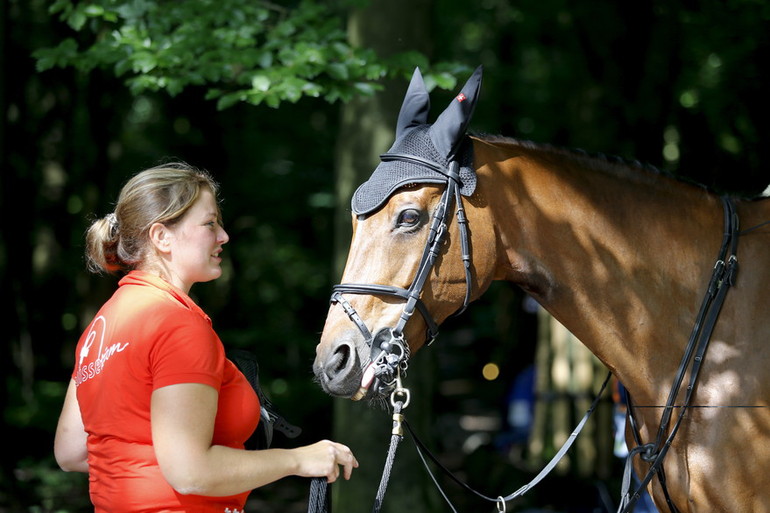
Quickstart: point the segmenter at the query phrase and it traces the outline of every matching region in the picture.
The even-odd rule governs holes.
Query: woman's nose
[[[222,245],[228,242],[230,238],[228,234],[225,230],[225,229],[221,227],[218,239]]]

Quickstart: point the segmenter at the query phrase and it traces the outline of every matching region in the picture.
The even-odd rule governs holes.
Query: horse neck
[[[649,390],[649,381],[674,372],[705,290],[721,238],[722,215],[718,199],[702,190],[650,172],[560,150],[515,143],[476,143],[475,148],[480,190],[497,230],[498,266],[495,277],[518,283],[605,363],[632,390]]]

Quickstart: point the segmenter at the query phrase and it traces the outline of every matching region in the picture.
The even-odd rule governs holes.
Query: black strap
[[[420,457],[426,469],[442,495],[454,512],[455,510],[446,495],[441,488],[426,462],[423,453],[429,457],[450,479],[468,491],[485,500],[496,503],[504,509],[505,503],[523,495],[546,477],[557,465],[571,447],[588,420],[595,410],[612,375],[609,372],[591,405],[577,426],[560,449],[549,462],[531,481],[505,497],[501,496],[494,498],[483,494],[475,490],[459,479],[437,459],[417,436],[407,421],[403,421],[411,436]]]
[[[302,429],[288,422],[278,411],[262,390],[259,379],[259,368],[256,356],[253,352],[242,349],[227,349],[226,354],[227,358],[234,363],[237,368],[246,378],[258,396],[261,409],[259,422],[256,429],[244,445],[248,449],[252,450],[259,449],[266,449],[271,446],[274,432],[279,432],[288,438],[294,439],[301,434]]]
[[[451,162],[450,165],[450,169],[436,162],[420,157],[414,155],[398,153],[386,153],[380,155],[380,158],[383,162],[396,160],[414,163],[428,168],[441,174],[454,181],[459,183],[460,181],[459,173],[455,170],[454,174],[451,170]]]
[[[401,298],[407,300],[410,295],[410,290],[387,285],[376,285],[345,283],[333,286],[333,293],[330,301],[341,304],[348,315],[351,319],[358,327],[367,341],[371,340],[373,337],[363,321],[352,306],[345,300],[342,294],[383,295],[388,295]],[[429,341],[434,340],[438,335],[438,326],[430,314],[426,306],[422,300],[418,298],[414,304],[423,317],[426,323]]]
[[[464,266],[466,278],[466,292],[462,307],[452,315],[457,316],[464,312],[470,303],[471,291],[471,265],[470,240],[468,230],[468,221],[465,212],[460,191],[460,185],[456,180],[453,185],[455,189],[455,196],[457,203],[456,212],[460,234],[461,248],[462,253],[461,256]],[[454,160],[453,165],[459,166],[459,164]]]
[[[655,443],[642,445],[635,419],[629,401],[629,411],[637,447],[644,450],[632,451],[628,455],[629,462],[636,453],[645,461],[651,462],[650,468],[632,496],[628,487],[622,490],[623,497],[619,513],[631,512],[641,493],[655,475],[658,475],[670,511],[678,513],[678,510],[671,500],[666,485],[665,475],[663,471],[663,461],[677,433],[690,405],[712,333],[729,289],[734,283],[738,267],[737,250],[739,235],[739,220],[733,201],[727,197],[722,197],[724,216],[724,233],[722,242],[710,281],[693,328],[662,414]],[[690,375],[684,400],[681,405],[676,405],[676,400],[689,367]],[[667,431],[675,408],[679,408],[679,414],[672,429]]]

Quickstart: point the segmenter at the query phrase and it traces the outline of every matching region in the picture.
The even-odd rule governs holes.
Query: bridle
[[[438,335],[438,325],[420,297],[425,284],[446,240],[447,229],[453,203],[456,207],[466,282],[466,292],[462,307],[453,315],[458,315],[466,309],[470,301],[471,290],[470,249],[467,220],[463,206],[460,190],[462,185],[459,172],[460,165],[458,158],[452,159],[447,167],[433,161],[412,155],[399,153],[387,153],[380,156],[383,162],[398,160],[426,167],[439,173],[446,178],[444,191],[432,217],[428,238],[416,273],[410,286],[406,289],[390,285],[345,283],[334,285],[330,303],[340,305],[360,331],[371,350],[369,368],[373,369],[374,379],[371,389],[382,394],[387,394],[395,389],[399,373],[405,373],[408,364],[409,347],[404,338],[404,329],[415,310],[419,311],[427,326],[426,345],[431,345]],[[353,307],[343,294],[355,294],[396,297],[406,301],[403,310],[395,326],[382,328],[374,336]]]

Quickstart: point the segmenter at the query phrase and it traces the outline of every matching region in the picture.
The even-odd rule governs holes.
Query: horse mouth
[[[350,399],[354,401],[358,401],[366,397],[370,387],[374,380],[375,375],[373,363],[369,363],[363,372],[360,386],[358,390]]]

